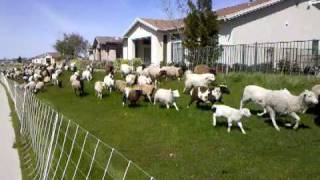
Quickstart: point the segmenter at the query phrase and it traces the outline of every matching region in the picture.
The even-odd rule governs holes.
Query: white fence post
[[[95,148],[94,151],[94,153],[91,161],[89,170],[87,174],[86,180],[88,180],[90,175],[90,173],[92,168],[96,153],[98,146],[100,142],[99,138],[98,140]]]
[[[124,174],[122,180],[125,180],[127,173],[131,163],[131,161],[129,161]]]
[[[85,136],[84,141],[82,145],[81,151],[79,157],[76,167],[74,171],[74,173],[72,179],[73,180],[74,180],[74,179],[76,175],[76,173],[78,169],[81,159],[84,149],[88,135],[88,131],[87,131]]]
[[[22,115],[21,122],[20,127],[21,125],[20,129],[20,133],[23,134],[25,121],[25,108],[26,94],[26,89],[24,88],[23,102],[22,107]]]
[[[112,150],[109,156],[107,164],[105,169],[104,172],[102,180],[104,180],[107,173],[108,168],[110,164],[111,160],[112,157],[114,152],[114,148],[112,148]]]
[[[58,114],[56,114],[55,120],[54,122],[53,133],[52,133],[49,147],[47,159],[43,175],[43,178],[41,179],[45,180],[47,176],[49,163],[51,154],[52,147],[55,134],[57,125],[58,118]]]

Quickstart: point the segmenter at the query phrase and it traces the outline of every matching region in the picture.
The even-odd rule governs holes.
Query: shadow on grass
[[[288,129],[293,129],[293,127],[295,123],[295,122],[283,119],[284,118],[276,118],[276,122],[279,127],[282,127]],[[300,122],[298,130],[299,129],[310,129],[310,126],[304,124]],[[265,117],[264,122],[267,124],[272,127],[274,127],[270,118],[266,118]]]

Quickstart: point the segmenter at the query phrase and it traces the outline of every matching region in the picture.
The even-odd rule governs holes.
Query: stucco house
[[[59,52],[49,52],[33,57],[31,61],[33,62],[31,63],[40,64],[52,64],[56,62],[61,56]]]
[[[219,39],[219,43],[223,45],[246,44],[260,42],[277,42],[284,41],[305,40],[320,39],[320,23],[317,23],[320,16],[320,0],[255,0],[222,9],[216,11],[220,22]],[[123,58],[127,59],[142,58],[146,64],[159,64],[163,61],[167,63],[180,61],[183,59],[180,57],[181,51],[182,41],[181,33],[184,27],[183,20],[163,20],[157,19],[137,18],[124,34],[123,47]]]
[[[89,59],[93,61],[113,61],[118,58],[122,58],[122,46],[123,46],[122,42],[122,38],[117,37],[101,36],[97,36],[99,37],[95,37],[93,44],[90,50],[89,51]]]

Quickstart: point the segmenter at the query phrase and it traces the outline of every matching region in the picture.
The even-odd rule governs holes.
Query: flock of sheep
[[[159,103],[166,106],[168,109],[173,106],[178,111],[180,111],[175,101],[181,96],[178,90],[167,89],[158,87],[160,79],[165,78],[171,78],[179,80],[184,79],[184,88],[183,92],[190,94],[190,100],[188,104],[188,108],[195,101],[197,105],[204,104],[208,104],[212,105],[212,124],[216,127],[216,117],[223,117],[227,119],[228,127],[228,132],[230,132],[232,124],[236,123],[244,135],[246,133],[243,128],[241,118],[251,116],[250,110],[244,107],[247,103],[252,102],[259,105],[264,109],[263,113],[259,113],[258,117],[268,113],[276,130],[280,130],[276,122],[276,114],[290,115],[295,121],[294,129],[298,129],[300,118],[297,113],[304,113],[308,108],[318,105],[320,90],[320,85],[314,86],[311,91],[307,90],[303,91],[300,95],[296,96],[290,93],[287,89],[275,90],[266,89],[255,85],[249,85],[245,87],[239,108],[235,108],[225,105],[217,105],[216,102],[222,102],[222,98],[224,94],[230,94],[228,87],[224,85],[212,85],[216,80],[216,74],[215,70],[205,65],[199,65],[195,67],[193,71],[189,70],[185,70],[180,67],[170,66],[159,67],[157,66],[139,66],[136,68],[127,64],[122,64],[118,70],[123,79],[121,80],[115,80],[114,74],[116,69],[110,64],[105,67],[106,75],[103,80],[94,82],[94,88],[97,98],[102,99],[104,91],[107,90],[111,93],[114,89],[122,93],[122,105],[134,105],[138,103],[140,98],[143,97],[151,103],[155,104]],[[93,76],[94,70],[90,64],[80,73],[75,63],[68,64],[63,64],[41,65],[29,64],[20,69],[15,68],[3,72],[8,78],[19,79],[19,77],[25,81],[23,86],[28,90],[37,93],[43,89],[46,83],[51,83],[56,86],[62,88],[62,83],[59,78],[63,71],[72,71],[73,73],[70,78],[70,84],[76,95],[84,95],[84,81],[91,81]]]

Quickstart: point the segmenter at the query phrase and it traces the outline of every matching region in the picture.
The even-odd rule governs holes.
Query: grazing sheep
[[[197,65],[194,69],[194,73],[197,74],[205,74],[207,73],[216,74],[216,70],[213,68],[208,67],[210,66],[204,65]]]
[[[136,105],[138,101],[142,95],[143,94],[142,90],[133,89],[126,87],[123,94],[122,103],[124,107],[128,102],[129,100],[129,106],[130,105]]]
[[[204,74],[188,74],[190,73],[186,74],[185,85],[183,92],[189,91],[192,87],[202,86],[204,87],[208,87],[209,84],[215,81],[215,75],[213,74],[208,74],[210,73]]]
[[[80,80],[79,76],[77,79],[71,82],[72,90],[73,88],[75,95],[76,93],[76,96],[78,91],[80,96],[84,95],[84,84],[83,80]]]
[[[300,96],[295,96],[291,94],[288,90],[274,90],[269,92],[265,95],[265,96],[263,100],[265,109],[266,109],[269,114],[273,124],[276,130],[280,131],[279,127],[277,125],[275,117],[276,117],[276,113],[281,114],[287,115],[287,114],[294,118],[296,122],[295,123],[293,129],[297,129],[299,125],[300,119],[300,117],[295,113],[300,112],[305,112],[307,108],[313,105],[318,104],[318,100],[316,96],[313,92],[306,90],[299,95]]]
[[[98,98],[102,99],[103,93],[104,88],[105,90],[105,86],[104,82],[98,81],[96,83],[95,81],[95,86],[94,87],[96,94]]]
[[[88,70],[86,70],[82,72],[82,79],[84,79],[88,81],[91,81],[92,79],[92,75],[90,71]]]
[[[123,93],[124,93],[126,86],[126,82],[122,80],[117,80],[116,79],[115,84],[116,89]]]
[[[252,116],[251,115],[250,110],[246,108],[241,109],[237,109],[224,105],[214,105],[212,106],[213,116],[213,126],[216,126],[216,117],[223,117],[227,119],[228,125],[228,130],[227,128],[228,134],[231,130],[231,127],[233,122],[236,122],[238,126],[243,134],[246,134],[245,130],[243,128],[241,120],[243,116],[248,117]]]
[[[190,94],[191,98],[189,102],[188,107],[189,108],[191,104],[195,101],[196,101],[197,105],[198,107],[200,103],[209,103],[213,104],[218,101],[221,102],[222,102],[222,95],[225,94],[230,94],[230,91],[227,86],[223,85],[222,85],[211,88],[203,87],[194,87],[190,92]]]
[[[154,104],[155,106],[156,102],[160,102],[162,104],[166,105],[167,109],[171,108],[170,107],[170,105],[172,105],[177,109],[175,110],[179,111],[179,109],[176,104],[176,99],[180,97],[179,91],[178,90],[164,89],[158,89],[155,94],[154,97]]]
[[[183,77],[183,71],[181,67],[169,66],[165,66],[160,69],[166,72],[166,77],[169,77],[175,79],[177,78],[180,82],[182,75]]]
[[[38,93],[38,92],[43,90],[44,88],[44,84],[45,86],[44,82],[40,81],[38,83],[37,81],[34,91],[34,93]]]
[[[110,73],[104,77],[104,83],[107,89],[111,92],[115,85],[115,81],[114,81],[112,73]]]
[[[125,79],[128,86],[132,86],[132,85],[136,84],[137,78],[138,77],[134,74],[128,74]]]
[[[121,64],[120,69],[120,71],[123,77],[125,77],[129,74],[133,72],[133,66],[129,66],[128,64]]]
[[[142,93],[142,95],[146,97],[144,98],[147,99],[152,103],[152,98],[151,98],[156,89],[156,86],[154,85],[145,84],[143,85],[138,85],[133,87],[133,89],[142,90],[143,95]]]

